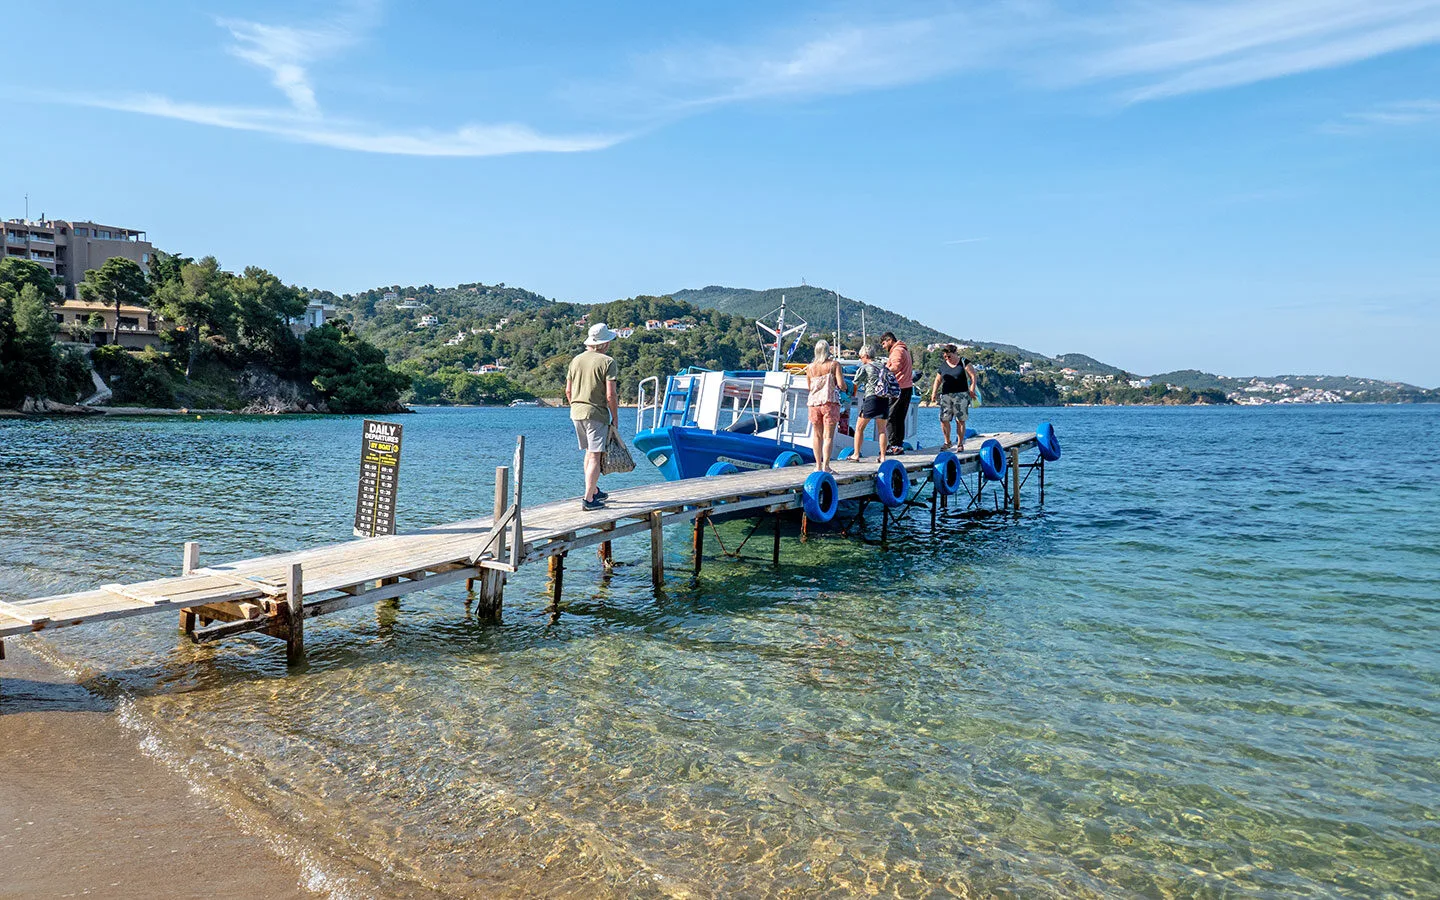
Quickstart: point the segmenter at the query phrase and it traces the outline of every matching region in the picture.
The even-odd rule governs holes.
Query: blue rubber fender
[[[943,451],[936,456],[933,468],[933,478],[936,490],[943,496],[949,496],[954,494],[959,490],[961,482],[961,465],[958,456],[954,453],[947,451]]]
[[[903,465],[898,460],[887,460],[879,468],[875,477],[875,489],[877,497],[887,507],[893,508],[907,502],[909,490],[909,477]]]
[[[804,459],[798,452],[786,450],[780,453],[776,458],[772,464],[772,468],[776,469],[804,464]]]
[[[1061,456],[1061,447],[1052,424],[1047,421],[1039,424],[1036,431],[1039,452],[1042,458],[1048,461],[1057,461]]]
[[[833,475],[826,472],[813,472],[805,480],[802,490],[802,504],[805,515],[811,521],[822,523],[829,522],[835,515],[839,507],[839,496],[838,485]]]
[[[854,446],[848,446],[841,449],[837,454],[836,459],[841,460],[848,459],[854,455]]]
[[[967,439],[977,437],[979,433],[973,428],[966,427],[964,437]]]
[[[1004,479],[1008,465],[1006,456],[999,442],[993,438],[985,440],[979,451],[979,465],[986,481],[1000,481]]]
[[[710,466],[706,473],[706,477],[712,477],[738,473],[738,469],[733,463],[717,461]]]

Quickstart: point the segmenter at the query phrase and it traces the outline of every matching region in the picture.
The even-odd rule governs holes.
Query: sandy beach
[[[7,775],[0,779],[0,856],[9,861],[0,884],[0,898],[54,898],[82,896],[153,898],[206,898],[220,896],[297,898],[317,896],[301,887],[301,868],[271,852],[263,842],[245,833],[223,810],[189,788],[182,778],[142,752],[139,735],[120,724],[111,703],[78,685],[24,647],[24,640],[6,642],[6,659],[0,672],[0,765]]]

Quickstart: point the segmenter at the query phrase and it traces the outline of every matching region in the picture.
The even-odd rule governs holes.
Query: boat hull
[[[636,436],[634,444],[660,471],[668,481],[705,476],[715,462],[727,462],[742,470],[771,468],[779,455],[790,450],[797,453],[806,464],[813,464],[814,457],[811,449],[788,443],[779,443],[773,438],[723,431],[714,431],[688,426],[673,426],[643,431]]]

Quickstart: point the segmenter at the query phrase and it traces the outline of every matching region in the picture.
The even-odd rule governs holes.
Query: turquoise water
[[[973,423],[983,430],[1030,429],[1042,416],[1056,423],[1066,457],[1050,469],[1044,511],[1027,484],[1025,515],[951,524],[932,536],[926,520],[901,525],[891,552],[832,537],[784,544],[783,561],[710,559],[700,580],[688,577],[688,533],[673,531],[667,592],[652,593],[644,542],[617,542],[622,567],[607,581],[588,554],[567,566],[565,614],[551,624],[540,566],[507,588],[504,625],[477,624],[459,587],[307,622],[308,665],[286,675],[280,644],[255,637],[195,648],[179,641],[170,615],[27,638],[118,704],[148,746],[225,803],[261,837],[294,833],[315,885],[339,896],[850,896],[1420,897],[1440,892],[1440,440],[1440,407],[979,410]],[[349,537],[359,426],[357,418],[0,422],[0,596],[37,595],[178,569],[182,541],[200,541],[203,563]],[[485,513],[516,432],[528,434],[527,496],[538,500],[575,494],[578,466],[565,413],[547,410],[427,410],[406,418],[399,519],[412,527]],[[745,535],[735,523],[721,528],[728,547]]]

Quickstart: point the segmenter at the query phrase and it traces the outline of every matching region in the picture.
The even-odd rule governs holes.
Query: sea
[[[281,643],[254,635],[196,647],[178,635],[173,614],[89,625],[22,639],[113,706],[140,745],[225,807],[258,841],[302,862],[309,887],[331,897],[1438,897],[1440,886],[1440,406],[1295,406],[1252,408],[979,408],[970,423],[983,432],[1056,426],[1064,458],[1048,466],[1043,507],[1030,480],[1021,514],[898,522],[886,543],[787,530],[777,568],[763,536],[728,557],[746,538],[746,523],[721,524],[700,577],[690,575],[688,530],[671,529],[665,590],[652,589],[645,538],[617,540],[612,577],[588,551],[570,559],[561,615],[551,618],[544,566],[527,567],[506,589],[503,623],[479,622],[462,584],[308,621],[306,663],[288,670]],[[350,538],[362,423],[358,417],[0,420],[0,597],[35,596],[178,572],[183,541],[199,541],[202,565]],[[495,466],[508,464],[518,433],[527,436],[525,497],[536,502],[576,495],[581,471],[565,410],[436,408],[396,417],[404,429],[397,516],[402,530],[489,514]],[[607,480],[614,487],[658,480],[645,468]]]

